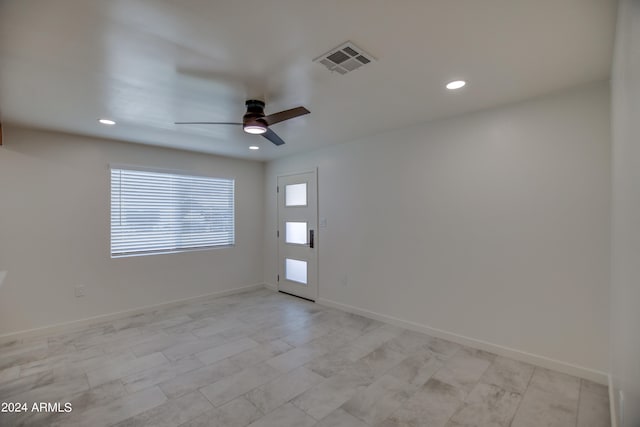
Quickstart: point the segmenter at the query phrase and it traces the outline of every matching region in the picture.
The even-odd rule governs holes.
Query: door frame
[[[278,182],[281,177],[285,177],[302,174],[313,173],[315,174],[316,205],[316,225],[314,240],[315,251],[314,252],[315,262],[316,266],[314,278],[316,282],[315,293],[313,300],[314,303],[319,297],[319,242],[320,238],[319,227],[319,193],[318,166],[310,169],[300,171],[283,173],[278,173],[276,176],[276,189],[278,190]],[[278,191],[275,192],[276,201],[276,249],[276,274],[280,275],[280,246],[279,241],[280,237],[278,233],[280,225],[280,209],[278,197]],[[276,288],[278,292],[288,293],[280,290],[280,281],[276,280]],[[307,299],[308,298],[300,297],[299,298]]]

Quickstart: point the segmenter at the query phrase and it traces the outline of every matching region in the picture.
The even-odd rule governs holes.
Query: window
[[[305,261],[286,258],[285,272],[285,276],[287,280],[294,281],[303,284],[307,285],[307,262]]]
[[[163,253],[234,245],[234,180],[139,170],[122,169],[111,167],[111,257]]]
[[[296,206],[307,206],[307,183],[302,183],[298,184],[291,184],[285,186],[285,206],[289,207]]]

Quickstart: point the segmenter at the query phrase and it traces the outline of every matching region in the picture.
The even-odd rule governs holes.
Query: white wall
[[[611,318],[611,349],[614,407],[621,426],[628,427],[640,426],[640,333],[637,329],[640,325],[640,0],[622,0],[619,5],[619,11],[613,72],[612,113],[613,143],[613,184],[612,261]],[[620,393],[623,394],[624,410],[620,411]]]
[[[263,183],[264,165],[260,163],[56,133],[4,127],[4,146],[0,148],[0,270],[7,270],[8,274],[0,290],[0,335],[105,314],[256,284],[262,283],[262,242],[264,201]],[[211,175],[231,176],[236,178],[236,247],[175,254],[110,259],[109,226],[110,186],[109,163],[120,163],[181,170]],[[78,284],[86,285],[86,297],[75,299],[73,289]]]
[[[604,381],[608,363],[610,144],[608,83],[603,82],[527,102],[380,134],[353,142],[270,162],[266,171],[265,281],[276,284],[276,175],[319,167],[319,217],[327,219],[327,227],[319,230],[319,290],[320,298],[452,333],[565,363],[568,371]]]

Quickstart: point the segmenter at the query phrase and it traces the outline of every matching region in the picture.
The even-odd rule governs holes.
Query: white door
[[[317,295],[317,171],[279,176],[278,181],[278,290],[315,301]]]

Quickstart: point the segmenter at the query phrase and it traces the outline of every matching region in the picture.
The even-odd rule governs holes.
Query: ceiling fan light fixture
[[[263,134],[267,132],[267,127],[262,125],[256,124],[253,124],[249,125],[245,125],[243,128],[246,133],[257,135]]]
[[[257,111],[249,111],[243,118],[243,130],[247,133],[255,135],[260,135],[266,133],[268,129],[268,125],[262,117],[264,117],[262,110]]]

